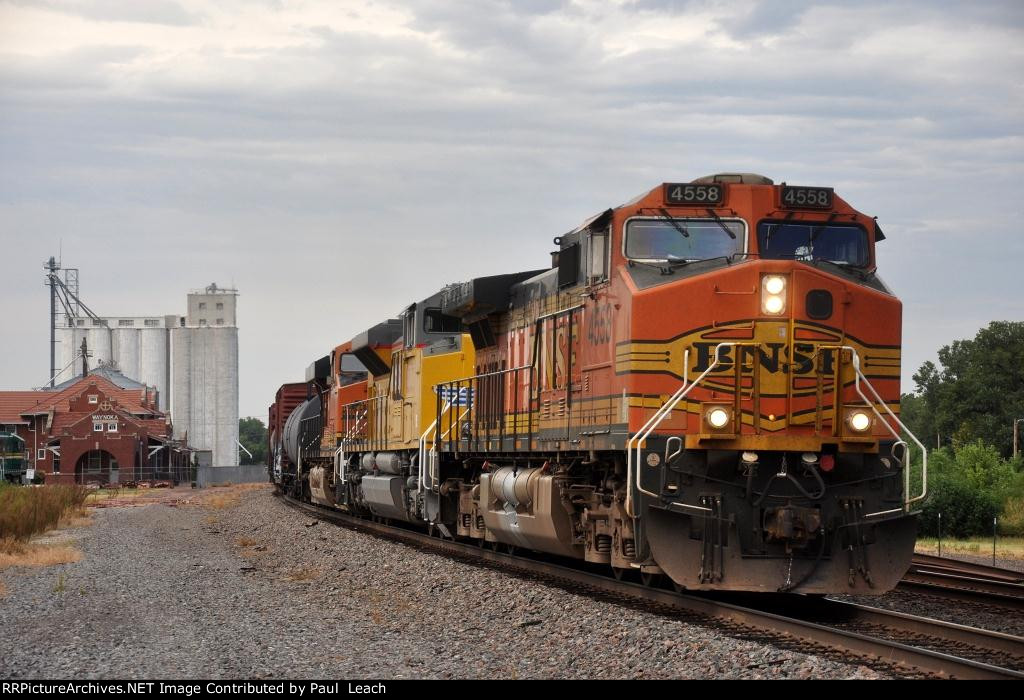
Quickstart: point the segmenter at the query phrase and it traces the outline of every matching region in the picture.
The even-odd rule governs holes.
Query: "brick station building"
[[[17,434],[24,442],[28,467],[46,475],[45,483],[76,483],[123,484],[127,482],[165,480],[175,482],[189,480],[190,452],[183,441],[174,441],[170,418],[159,409],[157,389],[131,380],[110,367],[101,367],[51,390],[0,392],[0,427]]]

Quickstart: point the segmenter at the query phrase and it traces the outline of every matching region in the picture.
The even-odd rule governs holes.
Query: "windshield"
[[[694,261],[733,255],[743,252],[745,235],[743,222],[723,219],[719,222],[707,219],[631,220],[627,225],[625,243],[625,254],[627,258],[636,260],[679,261]],[[732,232],[732,237],[723,227]]]
[[[838,264],[862,267],[869,263],[867,234],[860,226],[806,222],[761,222],[758,227],[758,240],[761,257],[768,259],[824,260]]]

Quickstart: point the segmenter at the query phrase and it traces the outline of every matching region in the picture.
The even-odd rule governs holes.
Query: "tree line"
[[[941,512],[943,534],[962,537],[992,533],[993,517],[998,518],[1002,535],[1024,535],[1024,458],[1012,456],[1014,420],[1024,418],[1024,322],[995,321],[979,331],[973,339],[956,341],[938,350],[938,364],[926,361],[913,376],[916,390],[901,397],[901,419],[929,450],[929,496],[924,505],[919,529],[924,535],[936,536]],[[1024,443],[1024,422],[1019,427]]]

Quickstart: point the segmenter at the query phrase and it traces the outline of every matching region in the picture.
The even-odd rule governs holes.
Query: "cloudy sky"
[[[65,265],[79,267],[83,297],[100,315],[184,313],[186,291],[214,281],[240,289],[241,414],[263,416],[278,384],[299,378],[307,363],[326,349],[448,282],[476,276],[545,266],[552,236],[655,185],[730,170],[754,171],[795,184],[826,185],[879,220],[888,236],[879,251],[881,274],[905,301],[905,380],[944,343],[973,334],[991,319],[1024,319],[1024,238],[1020,233],[1024,176],[1024,3],[887,0],[883,2],[723,1],[551,1],[345,2],[341,0],[0,0],[0,289],[3,301],[0,389],[28,388],[48,378],[48,303],[41,263],[61,250]]]

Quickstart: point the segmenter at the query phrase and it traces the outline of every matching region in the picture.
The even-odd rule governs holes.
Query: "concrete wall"
[[[87,325],[58,328],[60,347],[58,370],[69,364],[79,351],[84,337],[87,342],[87,346],[90,353],[89,366],[95,368],[102,364],[114,363],[124,375],[139,382],[156,387],[159,393],[159,407],[163,410],[168,409],[170,373],[169,368],[169,348],[170,338],[167,324],[177,317],[166,318],[161,316],[132,318],[134,325],[129,327],[119,325],[120,317],[106,318],[107,326],[92,326],[92,319],[83,319]],[[59,383],[81,375],[81,358],[57,379]],[[147,320],[159,324],[155,326],[145,326]]]
[[[236,311],[237,291],[233,289],[222,289],[212,285],[201,291],[194,291],[189,293],[187,303],[186,325],[191,327],[208,326],[236,326]]]
[[[220,465],[238,465],[238,343],[237,328],[231,327],[174,328],[171,332],[172,360],[172,414],[176,439],[183,437],[187,431],[189,445],[196,448],[213,450],[213,463]]]
[[[196,471],[196,485],[201,488],[210,486],[230,484],[268,482],[267,466],[263,465],[236,465],[234,466],[199,466]]]

